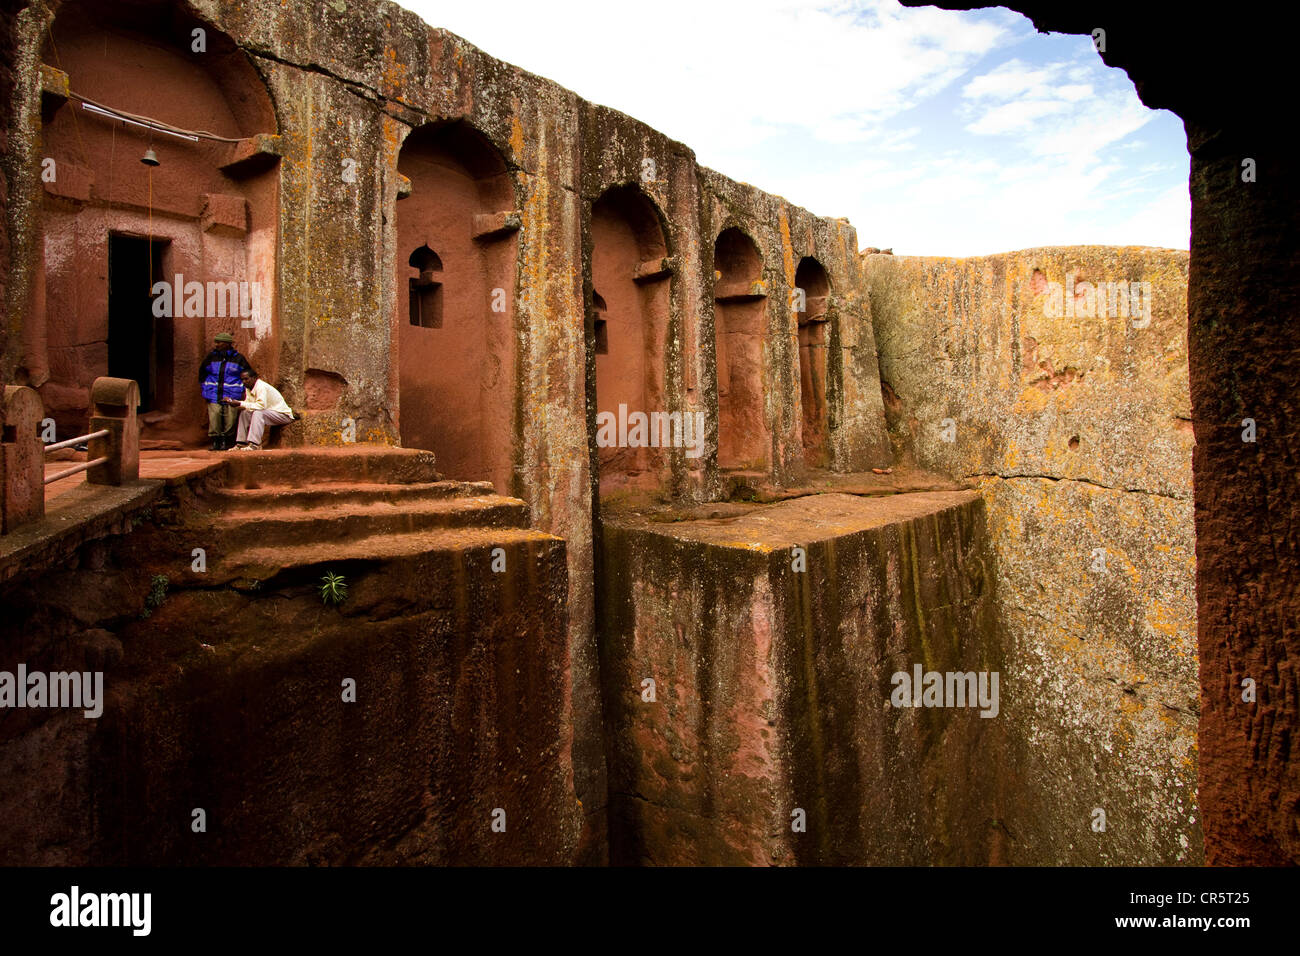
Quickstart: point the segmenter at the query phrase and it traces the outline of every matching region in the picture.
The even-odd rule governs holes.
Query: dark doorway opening
[[[173,321],[171,316],[156,317],[153,310],[153,287],[162,277],[162,256],[166,241],[115,234],[109,236],[108,333],[108,376],[134,379],[139,387],[140,411],[169,411],[173,403]]]

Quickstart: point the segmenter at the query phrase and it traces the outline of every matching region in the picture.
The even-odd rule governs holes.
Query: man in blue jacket
[[[231,432],[237,419],[238,406],[226,404],[225,399],[243,400],[245,391],[241,375],[251,368],[242,355],[235,350],[233,335],[223,332],[214,336],[215,347],[203,361],[200,372],[202,395],[208,406],[211,451],[229,450],[232,446]]]

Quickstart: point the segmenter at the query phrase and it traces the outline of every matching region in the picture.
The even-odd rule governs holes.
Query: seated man
[[[294,420],[293,412],[277,389],[261,379],[255,370],[250,369],[242,373],[242,379],[245,389],[245,398],[241,400],[227,399],[226,403],[240,406],[237,436],[235,450],[256,450],[260,449],[267,427],[286,424]]]
[[[244,397],[244,389],[241,383],[241,374],[251,367],[243,356],[234,349],[234,337],[229,333],[223,332],[215,335],[214,348],[203,361],[200,372],[201,391],[209,412],[209,435],[213,452],[230,450],[235,422],[235,408],[228,407],[238,403],[226,399],[238,399]]]

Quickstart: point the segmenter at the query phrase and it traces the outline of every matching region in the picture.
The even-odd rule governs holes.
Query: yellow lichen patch
[[[1033,386],[1022,389],[1011,411],[1017,415],[1039,415],[1048,406],[1050,399],[1047,392]]]
[[[389,95],[400,92],[405,83],[408,71],[408,67],[398,59],[397,52],[392,46],[386,46],[383,52],[383,65],[381,71],[381,78],[385,93]]]
[[[1188,618],[1186,610],[1172,607],[1156,598],[1151,598],[1145,618],[1149,626],[1173,641],[1172,647],[1178,648],[1186,643],[1187,636],[1191,629],[1192,623]]]
[[[794,252],[789,220],[786,208],[782,206],[779,215],[778,224],[781,240],[783,268],[788,286],[793,288],[795,284],[796,269],[794,259]]]
[[[515,162],[522,162],[524,154],[525,144],[524,133],[519,113],[520,106],[517,98],[512,98],[512,105],[511,129],[509,137],[509,143]]]

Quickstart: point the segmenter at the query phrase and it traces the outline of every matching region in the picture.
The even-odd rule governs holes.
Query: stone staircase
[[[389,562],[450,549],[459,551],[539,541],[550,537],[528,529],[528,508],[522,500],[496,495],[490,482],[441,481],[430,452],[384,447],[356,446],[346,449],[289,449],[229,454],[222,483],[202,496],[189,526],[190,537],[206,551],[207,571],[189,573],[196,583],[254,588],[280,575],[355,562]]]
[[[525,502],[495,494],[487,483],[442,481],[426,452],[354,444],[343,448],[287,449],[213,456],[220,469],[178,493],[166,512],[122,540],[117,555],[136,589],[154,586],[147,614],[114,625],[127,657],[112,679],[117,699],[94,729],[102,735],[83,763],[104,768],[74,819],[91,820],[111,836],[97,857],[114,864],[181,865],[427,864],[518,865],[558,863],[576,844],[583,813],[573,794],[568,715],[567,565],[564,540],[529,528]],[[181,827],[159,827],[158,819],[187,819],[198,795],[218,826],[211,841],[193,841]],[[508,808],[513,836],[509,842],[481,838],[496,807]],[[319,589],[328,571],[347,584],[343,601],[326,601]],[[195,570],[194,548],[203,548],[204,568]]]

